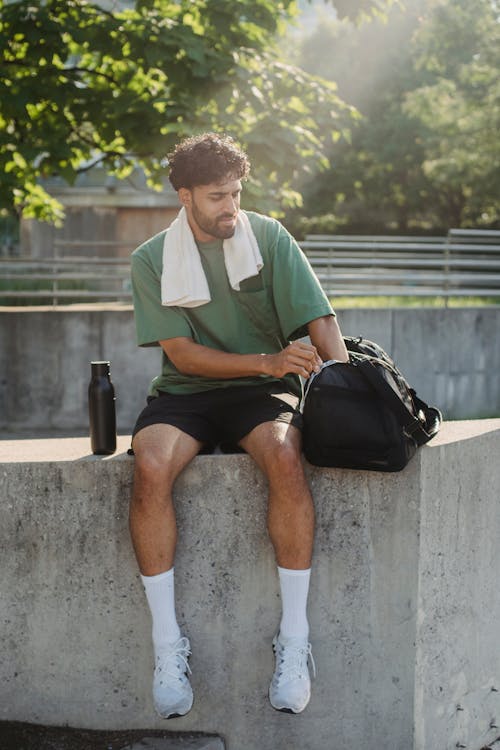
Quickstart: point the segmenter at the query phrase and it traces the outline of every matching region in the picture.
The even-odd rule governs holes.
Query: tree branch
[[[94,76],[101,77],[107,80],[116,85],[118,85],[118,83],[112,75],[104,73],[100,71],[76,66],[70,68],[66,68],[56,69],[60,74],[70,73],[74,72],[81,73],[86,73]]]
[[[46,65],[41,71],[48,71],[57,73],[59,75],[63,75],[69,73],[86,73],[97,77],[101,77],[118,86],[117,80],[111,75],[98,70],[86,68],[79,66],[66,67],[60,68],[53,65]],[[12,60],[4,60],[1,61],[3,66],[14,66],[33,69],[33,65],[30,61]]]
[[[113,151],[109,151],[100,155],[90,163],[83,166],[79,167],[74,171],[78,174],[82,174],[90,170],[99,164],[105,162],[108,158],[113,157],[118,157],[122,159],[124,158],[124,155],[118,152]]]

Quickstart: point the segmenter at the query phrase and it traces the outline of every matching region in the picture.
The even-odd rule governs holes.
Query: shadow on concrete
[[[224,744],[220,737],[198,733],[182,733],[157,730],[128,730],[106,731],[75,729],[68,727],[52,727],[18,722],[0,721],[0,750],[166,750],[224,750]]]

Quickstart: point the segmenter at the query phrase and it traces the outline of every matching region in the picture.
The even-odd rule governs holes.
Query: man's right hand
[[[314,372],[318,372],[322,363],[317,351],[313,345],[298,341],[291,343],[279,353],[265,355],[266,374],[279,378],[291,373],[307,378]]]

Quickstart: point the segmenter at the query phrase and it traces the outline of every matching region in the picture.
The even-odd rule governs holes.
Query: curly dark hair
[[[169,179],[173,187],[177,191],[181,188],[191,189],[196,186],[220,182],[227,178],[236,179],[243,179],[247,177],[250,169],[250,164],[247,156],[237,145],[231,137],[214,133],[205,133],[200,135],[187,138],[180,142],[168,156],[169,169]]]

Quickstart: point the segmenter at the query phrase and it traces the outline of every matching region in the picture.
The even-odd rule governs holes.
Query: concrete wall
[[[160,349],[137,349],[135,342],[135,330],[131,308],[106,306],[101,308],[81,305],[64,308],[0,308],[0,427],[3,431],[66,430],[85,432],[88,428],[87,391],[91,359],[110,359],[117,398],[117,420],[120,431],[130,431],[143,404],[149,383],[160,367]],[[391,354],[407,378],[423,399],[440,407],[448,420],[500,416],[500,308],[442,309],[344,310],[339,312],[339,320],[344,334],[359,335],[376,340]]]
[[[131,308],[94,310],[91,306],[77,306],[67,310],[25,308],[11,312],[0,312],[0,426],[7,431],[88,431],[88,412],[87,391],[90,378],[90,360],[111,359],[112,365],[111,373],[117,397],[117,421],[119,429],[129,431],[144,403],[149,382],[160,366],[160,349],[139,349],[135,343],[135,330]]]
[[[492,740],[490,724],[496,737],[500,736],[500,608],[499,588],[500,570],[500,546],[498,542],[500,527],[499,499],[500,475],[500,433],[486,434],[480,439],[464,432],[460,441],[448,443],[445,438],[438,451],[430,450],[422,463],[419,531],[420,535],[415,687],[415,747],[419,749],[456,747],[483,748]],[[482,422],[473,425],[480,430]]]
[[[178,480],[175,496],[181,537],[176,565],[178,614],[191,640],[195,704],[189,716],[168,722],[168,730],[213,732],[224,737],[228,750],[453,750],[457,745],[478,750],[500,734],[489,725],[500,720],[499,578],[500,570],[500,515],[498,511],[500,424],[500,420],[446,423],[439,436],[421,450],[404,471],[393,475],[307,467],[317,509],[317,536],[309,608],[317,676],[310,705],[300,718],[275,712],[268,703],[267,690],[273,667],[270,643],[279,619],[278,585],[272,551],[265,532],[265,482],[247,455],[198,456]],[[0,718],[95,728],[166,728],[152,711],[150,692],[152,658],[149,617],[128,538],[126,513],[134,460],[125,454],[128,438],[121,438],[117,455],[105,459],[89,456],[88,439],[0,441],[1,617]]]

